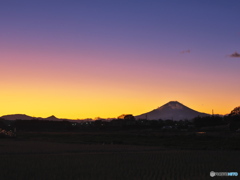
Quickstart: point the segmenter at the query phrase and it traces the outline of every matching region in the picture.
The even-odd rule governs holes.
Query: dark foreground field
[[[56,133],[20,133],[17,138],[11,139],[0,139],[0,179],[25,180],[31,179],[54,180],[72,180],[107,179],[112,180],[116,179],[123,180],[134,179],[138,180],[165,179],[179,180],[182,179],[197,180],[212,179],[209,175],[210,171],[221,172],[240,172],[240,152],[237,145],[233,146],[235,143],[240,144],[235,139],[228,137],[231,143],[223,142],[224,146],[218,147],[221,139],[215,139],[212,137],[195,137],[183,135],[178,136],[174,135],[169,137],[157,134],[153,135],[145,134],[134,136],[128,133]],[[214,179],[238,179],[239,177],[214,177]],[[184,138],[186,143],[193,143],[190,145],[180,145]],[[208,147],[211,143],[215,145]],[[198,143],[200,146],[193,146]],[[158,142],[156,136],[159,138]]]

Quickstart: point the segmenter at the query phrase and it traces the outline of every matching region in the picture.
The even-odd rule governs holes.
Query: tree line
[[[195,117],[192,121],[186,120],[175,121],[171,120],[153,120],[141,119],[137,120],[131,115],[121,116],[121,119],[114,119],[110,121],[103,120],[87,121],[80,122],[66,121],[60,121],[40,120],[36,119],[30,120],[23,120],[7,121],[3,119],[0,119],[0,129],[11,130],[15,128],[19,131],[70,131],[93,130],[117,130],[140,129],[151,129],[168,131],[189,130],[198,130],[205,127],[228,126],[229,131],[235,131],[240,129],[240,106],[232,110],[230,114],[225,116],[211,115],[203,117]]]

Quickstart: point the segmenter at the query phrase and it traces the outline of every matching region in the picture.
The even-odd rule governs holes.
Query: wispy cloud
[[[240,58],[240,53],[234,52],[234,53],[229,56],[231,57],[236,57]]]
[[[180,52],[181,54],[190,53],[192,51],[188,50],[184,50]]]

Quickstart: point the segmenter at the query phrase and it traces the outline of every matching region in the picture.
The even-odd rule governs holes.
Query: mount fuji
[[[158,119],[166,120],[168,120],[167,119],[176,121],[183,120],[190,120],[198,116],[208,116],[209,114],[199,112],[192,109],[182,104],[177,101],[170,101],[162,106],[149,112],[136,116],[134,117],[137,119],[160,120]]]

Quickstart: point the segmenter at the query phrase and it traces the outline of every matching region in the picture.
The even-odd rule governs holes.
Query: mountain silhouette
[[[53,114],[52,116],[45,118],[45,120],[58,121],[60,119],[56,118]]]
[[[182,120],[190,120],[198,116],[208,116],[209,114],[199,112],[189,108],[186,106],[182,104],[177,101],[170,101],[162,106],[149,112],[136,116],[134,117],[137,119],[141,119],[156,120],[160,119],[165,120],[170,119],[168,120],[173,120],[177,121]]]
[[[6,120],[19,120],[17,119],[26,120],[31,120],[36,118],[23,114],[13,114],[11,115],[5,115],[0,118],[2,118]]]
[[[160,120],[158,119],[167,120],[167,119],[176,121],[183,120],[190,120],[198,116],[208,116],[209,114],[199,112],[192,109],[176,101],[170,101],[162,106],[149,112],[136,116],[134,117],[137,119]],[[80,121],[82,120],[75,120],[58,118],[53,115],[46,118],[37,117],[33,117],[23,114],[13,114],[11,115],[7,115],[0,117],[6,120],[15,120],[19,119],[24,120],[29,120],[36,119],[41,120],[58,121],[62,121],[64,120],[76,122]]]
[[[36,119],[41,120],[45,120],[56,121],[65,120],[63,119],[59,119],[57,118],[53,115],[49,117],[45,118],[39,117],[34,117],[23,114],[13,114],[9,115],[5,115],[0,118],[2,118],[6,120],[32,120]]]

